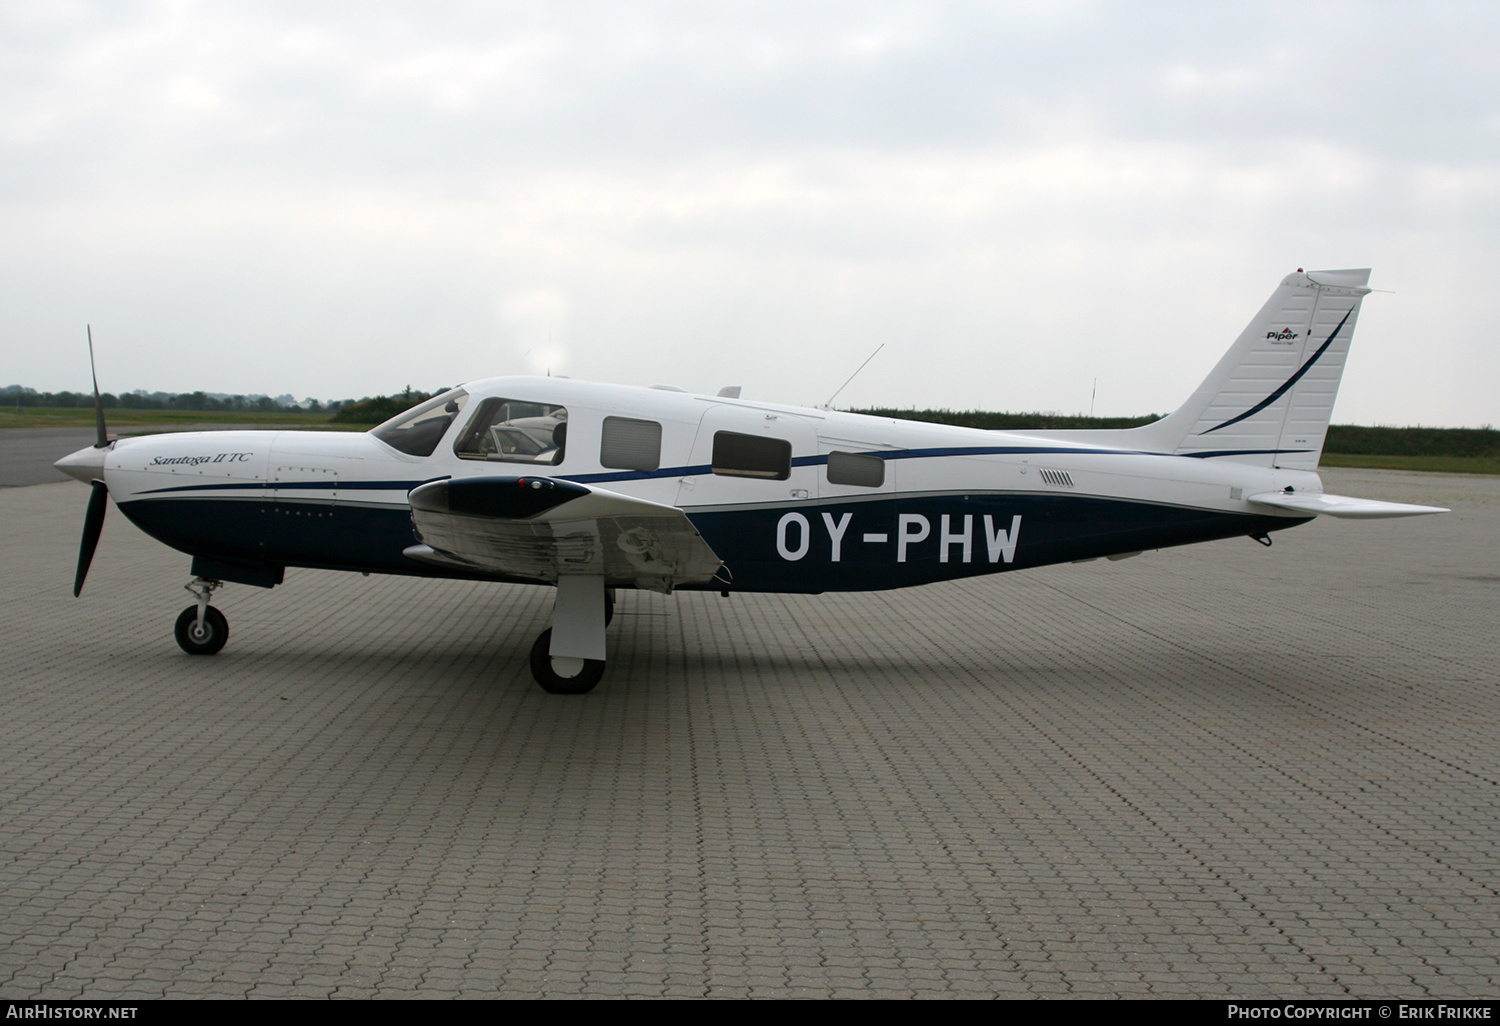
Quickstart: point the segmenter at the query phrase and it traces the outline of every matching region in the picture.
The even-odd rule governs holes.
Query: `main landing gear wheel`
[[[545,691],[555,694],[583,694],[592,690],[602,678],[606,665],[604,660],[576,659],[555,659],[549,654],[552,632],[550,628],[537,637],[530,654],[530,666],[534,678]]]
[[[202,627],[198,621],[198,607],[194,605],[184,609],[177,619],[174,632],[177,643],[187,653],[193,655],[212,655],[221,650],[227,641],[229,630],[226,618],[217,608],[210,606],[206,607]]]

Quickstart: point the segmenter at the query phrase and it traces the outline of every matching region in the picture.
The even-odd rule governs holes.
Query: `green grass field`
[[[1333,453],[1323,452],[1319,466],[1332,467],[1404,470],[1446,473],[1486,474],[1500,474],[1500,458],[1494,457],[1418,456]]]

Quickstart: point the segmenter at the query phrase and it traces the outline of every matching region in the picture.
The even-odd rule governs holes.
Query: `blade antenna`
[[[834,400],[863,369],[884,348],[885,344],[881,343],[877,348],[835,392],[820,408],[826,409],[830,408]]]
[[[93,386],[97,433],[95,448],[104,448],[109,444],[101,398],[97,378],[92,340],[91,325],[86,325],[88,336],[88,342]]]

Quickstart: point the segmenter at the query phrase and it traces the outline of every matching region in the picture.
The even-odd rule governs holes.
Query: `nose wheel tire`
[[[554,660],[550,653],[552,630],[548,629],[539,636],[531,649],[530,666],[534,678],[545,691],[554,694],[583,694],[592,690],[602,678],[606,665],[605,661],[585,659]]]
[[[211,606],[207,607],[201,629],[198,623],[198,607],[194,605],[184,609],[177,619],[174,632],[177,643],[186,653],[194,655],[211,655],[221,650],[227,641],[229,630],[226,618],[219,610]]]

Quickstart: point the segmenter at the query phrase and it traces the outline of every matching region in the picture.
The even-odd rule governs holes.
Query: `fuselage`
[[[804,592],[884,589],[1271,531],[1306,521],[1306,516],[1271,514],[1245,497],[1276,490],[1322,491],[1316,474],[1015,433],[994,432],[663,390],[598,384],[559,378],[504,377],[467,384],[413,422],[363,433],[286,431],[182,433],[121,440],[104,456],[104,478],[115,503],[139,527],[229,580],[273,584],[285,566],[466,578],[518,579],[436,566],[405,554],[417,542],[406,496],[414,488],[435,480],[520,475],[565,480],[681,509],[724,564],[713,590]]]

